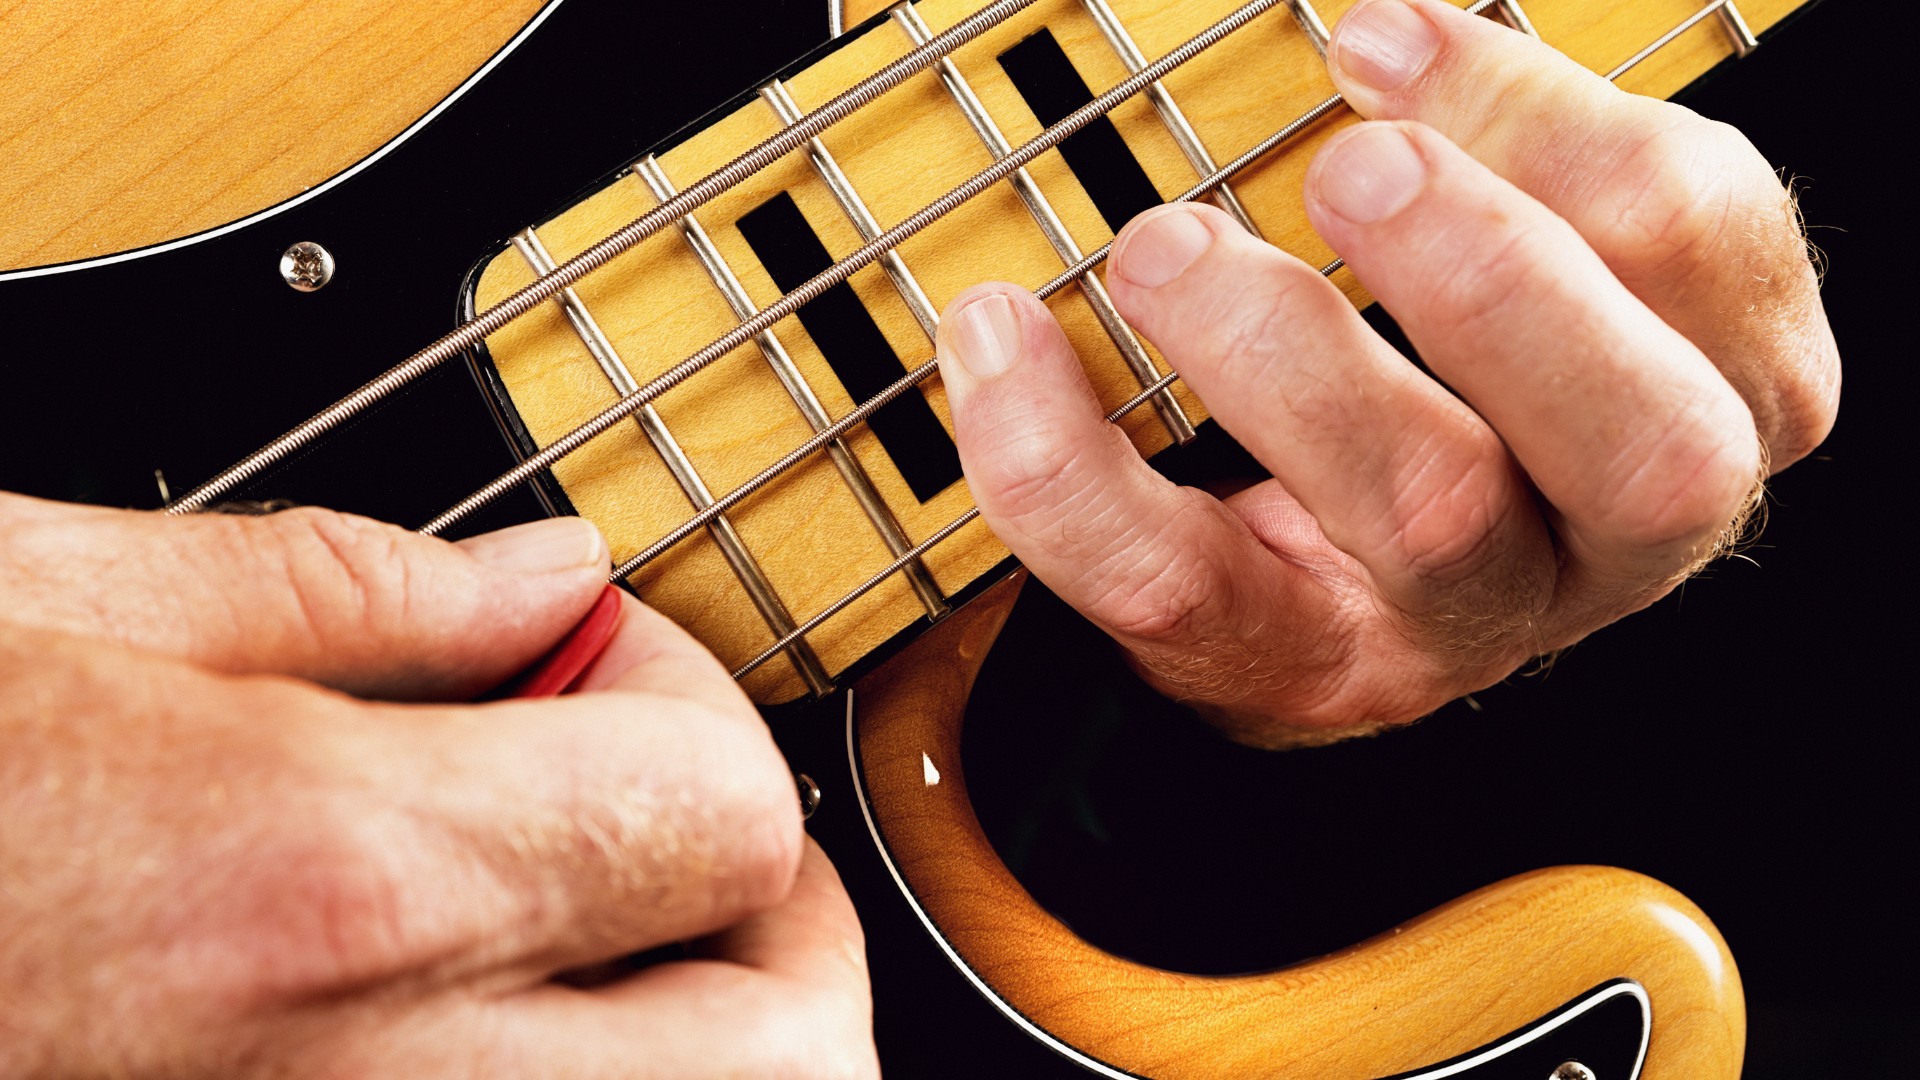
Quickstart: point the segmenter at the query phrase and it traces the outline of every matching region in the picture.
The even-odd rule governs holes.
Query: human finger
[[[1048,310],[1028,293],[1011,285],[987,284],[963,292],[950,303],[941,320],[937,349],[969,490],[993,532],[1050,588],[1132,650],[1162,687],[1184,694],[1188,680],[1213,681],[1202,654],[1220,654],[1219,643],[1259,641],[1288,627],[1321,624],[1338,603],[1314,574],[1274,560],[1241,520],[1203,491],[1174,485],[1147,466],[1120,430],[1106,421],[1072,348]],[[1306,667],[1325,661],[1312,650],[1300,650],[1288,660]]]
[[[1644,583],[1668,578],[1698,562],[1743,505],[1759,474],[1761,453],[1751,414],[1727,381],[1696,347],[1627,291],[1569,224],[1421,123],[1374,121],[1338,134],[1310,165],[1305,189],[1309,219],[1397,318],[1434,372],[1462,395],[1497,431],[1550,507],[1555,527],[1578,563],[1609,579]]]
[[[1455,646],[1463,625],[1482,636],[1490,622],[1528,614],[1552,591],[1552,545],[1499,436],[1475,412],[1407,361],[1370,328],[1336,287],[1304,263],[1249,235],[1213,207],[1188,204],[1157,208],[1129,223],[1116,240],[1108,280],[1122,313],[1152,339],[1212,412],[1315,520],[1328,541],[1363,565],[1388,609],[1419,634],[1438,633]]]
[[[1423,121],[1572,224],[1629,290],[1709,356],[1746,401],[1776,472],[1808,452],[1831,430],[1841,381],[1838,356],[1791,196],[1760,154],[1738,131],[1672,103],[1626,93],[1549,46],[1436,0],[1361,0],[1337,24],[1328,51],[1330,73],[1350,104],[1366,118]]]
[[[312,1048],[319,1036],[435,1000],[465,1000],[538,985],[554,972],[667,942],[720,932],[786,901],[800,854],[799,814],[790,779],[759,718],[743,705],[623,691],[475,706],[413,706],[360,702],[288,678],[227,676],[118,645],[0,624],[0,773],[15,780],[0,835],[20,880],[0,898],[0,914],[37,931],[0,945],[18,1032],[53,1061],[82,1045],[99,1061],[152,1062],[152,1053],[213,1054],[228,1068],[253,1037],[260,1053]]]
[[[366,1019],[326,1046],[344,1072],[442,1076],[482,1072],[632,1080],[756,1076],[860,1080],[878,1076],[862,933],[849,900],[825,854],[809,840],[793,891],[784,903],[696,946],[697,958],[654,965],[613,983],[584,990],[550,982],[494,994],[446,994]]]
[[[0,493],[0,588],[9,594],[7,617],[16,623],[106,639],[231,673],[269,672],[298,676],[365,696],[399,699],[464,699],[498,684],[537,659],[584,614],[604,585],[609,553],[596,528],[579,518],[561,518],[522,525],[450,544],[368,519],[313,507],[256,517],[210,514],[178,517],[63,504]]]
[[[502,909],[472,936],[489,954],[518,971],[566,969],[717,931],[785,899],[801,848],[800,810],[791,774],[757,712],[730,684],[728,695],[710,697],[615,688],[537,701],[496,702],[476,709],[449,709],[420,730],[420,743],[386,785],[417,793],[394,800],[489,875],[501,893]]]

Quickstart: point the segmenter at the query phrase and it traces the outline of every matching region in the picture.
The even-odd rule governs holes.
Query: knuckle
[[[1085,595],[1091,596],[1086,613],[1125,637],[1146,645],[1182,644],[1197,639],[1201,627],[1213,621],[1230,602],[1231,588],[1217,561],[1186,537],[1175,533],[1178,519],[1195,514],[1220,512],[1189,495],[1189,507],[1167,515],[1153,533],[1112,547],[1109,557],[1091,569]],[[1156,552],[1147,574],[1140,573],[1141,551]]]
[[[1511,533],[1515,518],[1523,509],[1512,497],[1518,486],[1511,479],[1512,467],[1503,446],[1489,428],[1468,436],[1481,443],[1451,479],[1407,488],[1409,496],[1393,509],[1399,515],[1392,536],[1398,562],[1414,580],[1435,584],[1465,581],[1505,553],[1499,539]],[[1422,462],[1420,472],[1433,467]]]
[[[1047,521],[1072,510],[1087,493],[1090,483],[1086,449],[1041,416],[1025,416],[1020,423],[1002,425],[988,452],[982,494],[1001,516],[1029,524]]]
[[[254,527],[251,539],[260,559],[275,570],[312,633],[330,643],[363,640],[365,632],[404,612],[414,584],[410,561],[401,547],[398,530],[367,519],[318,508],[302,508],[243,522]]]
[[[1722,435],[1696,423],[1680,426],[1648,455],[1649,464],[1624,481],[1613,498],[1611,511],[1601,515],[1609,532],[1626,548],[1690,561],[1711,546],[1738,514],[1764,472],[1764,455],[1749,423],[1742,436]],[[1656,466],[1658,475],[1646,475]]]
[[[1119,633],[1142,642],[1159,644],[1184,642],[1193,637],[1198,614],[1212,606],[1221,586],[1203,563],[1197,573],[1190,564],[1177,571],[1170,564],[1148,578],[1130,581],[1111,590],[1094,602],[1092,612]]]
[[[1623,154],[1623,167],[1608,177],[1604,199],[1615,214],[1612,254],[1631,271],[1659,274],[1665,281],[1685,282],[1718,265],[1717,255],[1733,224],[1739,193],[1738,170],[1728,168],[1725,126],[1686,113],[1668,122],[1645,127],[1630,138]]]
[[[1649,111],[1621,125],[1610,167],[1594,170],[1594,188],[1583,227],[1605,260],[1636,292],[1669,304],[1711,300],[1714,311],[1772,310],[1802,304],[1814,276],[1790,196],[1760,154],[1737,129],[1668,103],[1646,103]]]
[[[796,877],[804,846],[795,781],[787,765],[768,737],[763,720],[748,708],[722,710],[708,707],[690,713],[713,760],[727,762],[726,772],[711,777],[697,797],[704,806],[692,808],[695,816],[680,828],[657,832],[628,814],[616,813],[618,830],[644,850],[678,834],[687,838],[687,854],[698,859],[713,858],[726,866],[721,904],[737,912],[756,912],[772,908],[787,898]],[[654,852],[643,850],[634,853],[648,859]]]
[[[1331,313],[1330,296],[1345,305],[1345,301],[1319,274],[1294,258],[1262,256],[1240,270],[1238,287],[1213,294],[1195,328],[1204,354],[1196,359],[1217,365],[1216,379],[1257,379],[1268,373],[1280,358],[1281,344]]]
[[[1824,441],[1837,421],[1841,375],[1839,358],[1829,339],[1808,343],[1773,366],[1766,402],[1754,410],[1764,432],[1771,471],[1778,471],[1809,454]]]
[[[406,888],[400,853],[413,848],[404,825],[381,824],[359,809],[311,805],[300,830],[257,838],[236,879],[218,891],[219,901],[203,909],[202,945],[209,961],[201,970],[227,983],[218,991],[235,1005],[258,1004],[322,995],[383,978],[418,965],[443,952],[451,923],[418,909],[418,894]]]
[[[1525,222],[1491,208],[1478,213],[1475,220],[1451,232],[1448,239],[1457,241],[1454,251],[1446,260],[1446,272],[1427,274],[1416,286],[1418,293],[1410,307],[1416,313],[1423,335],[1439,343],[1442,351],[1472,352],[1482,342],[1505,338],[1521,312],[1538,300],[1541,289],[1553,286],[1552,275],[1541,276],[1540,269],[1550,259],[1539,222]]]

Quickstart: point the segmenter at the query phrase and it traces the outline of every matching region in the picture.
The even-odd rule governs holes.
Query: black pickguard
[[[0,490],[142,509],[160,505],[155,469],[161,469],[176,496],[441,335],[453,326],[462,276],[484,252],[825,37],[819,4],[797,0],[767,0],[729,11],[724,33],[701,5],[635,5],[579,0],[560,4],[540,28],[432,123],[365,171],[311,201],[228,235],[119,264],[0,284],[0,306],[16,347],[0,359],[0,382],[10,400],[35,402],[30,417],[13,410],[0,437]],[[236,498],[293,498],[415,526],[514,463],[462,364],[443,368],[294,461],[251,482]],[[337,257],[335,280],[315,294],[295,293],[277,275],[278,253],[300,239],[320,242]],[[472,533],[541,512],[524,493],[464,525]]]

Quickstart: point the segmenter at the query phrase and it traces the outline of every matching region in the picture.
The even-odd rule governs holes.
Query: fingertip
[[[1200,203],[1174,203],[1147,210],[1130,221],[1116,238],[1109,259],[1109,275],[1141,289],[1156,289],[1173,282],[1210,250],[1222,232],[1221,222],[1239,228],[1222,210]]]
[[[990,282],[971,287],[955,297],[941,315],[935,343],[943,381],[955,406],[977,386],[1013,369],[1028,352],[1029,324],[1035,314],[1034,308],[1045,309],[1027,290],[1005,282]]]
[[[1329,71],[1342,91],[1364,115],[1371,115],[1378,98],[1410,85],[1423,73],[1442,46],[1444,32],[1418,4],[1407,0],[1363,0],[1345,12],[1330,35],[1327,53]]]
[[[1411,122],[1375,121],[1358,124],[1338,133],[1324,145],[1311,162],[1304,186],[1310,222],[1338,248],[1342,226],[1369,226],[1387,220],[1415,201],[1433,170],[1421,139],[1425,126]]]

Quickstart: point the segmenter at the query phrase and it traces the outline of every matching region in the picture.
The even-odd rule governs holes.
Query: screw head
[[[795,773],[795,777],[802,813],[803,820],[810,819],[818,808],[822,798],[822,793],[817,783],[804,773]]]
[[[1595,1073],[1583,1064],[1577,1061],[1567,1061],[1558,1066],[1551,1075],[1550,1080],[1597,1080]]]
[[[336,266],[334,258],[324,247],[312,242],[299,242],[288,248],[281,256],[279,267],[282,278],[291,287],[300,292],[314,292],[326,285],[332,279]]]

